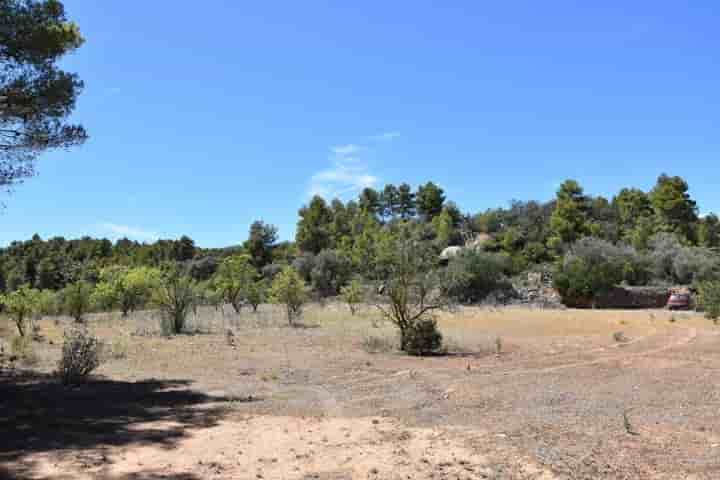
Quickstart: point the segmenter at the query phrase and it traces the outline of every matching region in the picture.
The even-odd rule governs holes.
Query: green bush
[[[716,280],[714,281],[706,281],[699,284],[699,304],[705,312],[705,316],[717,322],[720,317],[720,281]]]
[[[295,320],[301,316],[303,306],[306,302],[308,298],[308,290],[306,285],[299,273],[292,267],[288,266],[279,274],[274,279],[270,289],[270,297],[273,302],[284,306],[286,310],[287,318],[290,325],[294,324]]]
[[[414,323],[407,333],[403,350],[410,355],[415,355],[424,356],[440,350],[442,346],[442,335],[438,329],[436,321],[431,318],[424,318]]]
[[[84,319],[84,315],[90,311],[92,303],[91,298],[93,291],[92,285],[84,281],[78,281],[67,286],[62,292],[62,303],[64,312],[74,318],[76,322],[81,323]]]
[[[165,335],[177,334],[183,331],[188,313],[194,308],[198,300],[197,283],[188,275],[175,265],[167,266],[160,276],[159,282],[153,294],[153,302],[160,309],[162,316],[161,329]]]
[[[460,302],[470,303],[482,301],[489,294],[503,285],[504,281],[504,273],[508,265],[507,257],[497,254],[472,250],[468,249],[463,251],[451,259],[447,268],[444,288],[448,296]]]

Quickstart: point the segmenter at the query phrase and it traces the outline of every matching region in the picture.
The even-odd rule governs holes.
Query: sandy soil
[[[543,311],[514,308],[502,310],[465,309],[443,317],[439,323],[452,348],[448,355],[421,359],[390,352],[369,354],[362,347],[368,336],[392,336],[390,326],[373,327],[372,312],[351,318],[339,306],[308,311],[305,328],[288,328],[270,308],[256,316],[219,315],[207,310],[193,320],[198,331],[211,332],[165,339],[146,335],[153,314],[139,314],[129,320],[104,315],[91,319],[91,328],[113,347],[114,353],[91,383],[71,390],[63,388],[49,375],[57,358],[66,319],[46,319],[39,323],[44,340],[37,344],[38,363],[30,369],[8,364],[6,351],[0,386],[0,478],[45,479],[420,479],[720,479],[720,391],[720,330],[697,314],[656,311]],[[612,334],[622,330],[627,341],[617,343]]]

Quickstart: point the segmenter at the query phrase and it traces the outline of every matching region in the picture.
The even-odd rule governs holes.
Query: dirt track
[[[104,367],[101,372],[118,384],[102,386],[115,392],[115,406],[141,409],[130,418],[115,409],[91,415],[86,410],[98,396],[100,386],[89,385],[71,394],[53,390],[53,395],[71,395],[64,403],[78,404],[78,412],[65,412],[60,430],[45,433],[56,441],[56,446],[46,438],[39,447],[17,451],[22,442],[8,442],[0,458],[15,478],[335,479],[618,478],[720,478],[720,423],[717,419],[720,377],[720,338],[711,323],[690,314],[671,324],[665,316],[638,312],[620,327],[632,333],[628,343],[619,344],[610,337],[618,322],[608,320],[607,332],[578,335],[504,336],[504,351],[498,356],[488,350],[419,360],[392,353],[369,355],[360,348],[361,336],[336,326],[307,329],[275,327],[239,329],[235,347],[228,346],[223,335],[202,335],[165,340],[150,337],[138,339],[141,349]],[[155,378],[160,384],[135,397],[121,395],[141,378]],[[24,430],[18,421],[9,424],[2,438],[15,438]],[[515,311],[503,315],[554,323],[531,312]],[[26,418],[23,423],[38,431],[47,415]],[[109,431],[82,428],[102,418],[110,423]],[[198,391],[205,397],[189,400],[163,396]],[[162,384],[178,377],[193,382],[188,385]],[[28,400],[28,390],[14,396]],[[488,344],[497,333],[487,333]]]

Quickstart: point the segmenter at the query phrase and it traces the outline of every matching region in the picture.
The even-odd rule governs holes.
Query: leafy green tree
[[[380,194],[373,188],[366,187],[360,192],[358,204],[361,211],[366,212],[372,216],[377,217],[381,214],[382,206]]]
[[[259,306],[267,300],[268,294],[268,286],[266,280],[260,278],[250,283],[246,288],[246,302],[253,308],[253,312],[257,312]]]
[[[560,263],[553,278],[554,284],[566,304],[571,305],[578,303],[582,305],[587,301],[594,303],[600,297],[608,292],[616,285],[622,282],[628,263],[632,264],[634,252],[632,249],[616,246],[606,241],[588,237],[576,243]]]
[[[447,209],[443,209],[439,215],[432,219],[432,223],[436,236],[436,240],[440,248],[445,248],[454,242],[457,236],[457,232],[454,227],[452,217]]]
[[[415,196],[415,194],[412,190],[410,185],[406,183],[402,183],[398,187],[397,191],[398,195],[397,208],[398,213],[401,219],[406,220],[412,218],[416,215],[417,211]]]
[[[27,284],[8,294],[0,295],[0,304],[2,304],[6,313],[12,318],[16,325],[19,335],[22,337],[32,332],[33,324],[33,316],[39,312],[41,307],[40,302],[40,291],[30,288]]]
[[[305,283],[296,270],[291,267],[286,267],[283,271],[276,276],[272,283],[270,290],[270,297],[272,302],[284,306],[289,324],[294,325],[295,320],[301,316],[303,305],[308,301],[308,289]]]
[[[647,250],[651,239],[656,232],[655,229],[655,223],[651,217],[644,216],[639,219],[634,227],[626,236],[633,247],[640,251]]]
[[[641,190],[636,188],[623,188],[613,200],[613,203],[617,211],[621,228],[625,231],[632,231],[642,218],[652,217],[653,212],[651,203],[647,194]]]
[[[178,334],[182,332],[185,326],[187,316],[198,302],[198,290],[196,281],[175,264],[169,264],[164,267],[159,277],[159,281],[153,292],[153,303],[158,306],[163,316],[162,326],[165,334]]]
[[[363,301],[364,293],[362,285],[359,279],[355,278],[346,285],[341,288],[341,296],[344,302],[348,305],[351,315],[355,315],[359,304]]]
[[[436,216],[442,212],[445,199],[444,190],[432,182],[427,182],[426,184],[418,187],[416,198],[416,202],[417,210],[421,217],[427,221],[431,221]]]
[[[300,250],[305,252],[318,253],[324,249],[329,248],[331,240],[330,229],[332,218],[331,212],[323,198],[319,196],[314,196],[308,205],[301,208],[299,212],[300,218],[297,226],[296,237],[296,242]]]
[[[66,72],[58,68],[57,63],[64,55],[80,47],[84,41],[76,24],[67,20],[62,2],[55,0],[1,0],[0,5],[0,62],[2,69],[0,76],[0,187],[8,187],[33,174],[36,157],[47,149],[65,148],[81,144],[86,140],[87,134],[82,126],[69,124],[65,122],[74,109],[76,100],[84,85],[77,75]]]
[[[310,276],[313,287],[324,297],[335,295],[339,292],[341,287],[345,284],[351,275],[351,271],[352,265],[350,259],[339,252],[335,250],[324,250],[315,257]]]
[[[226,302],[232,306],[237,314],[241,311],[248,285],[254,281],[257,276],[257,272],[251,263],[251,258],[247,255],[234,255],[224,259],[218,269],[215,279],[215,283],[216,287]]]
[[[175,244],[175,260],[182,262],[187,261],[193,259],[196,253],[196,249],[194,241],[190,237],[183,235]]]
[[[428,243],[414,238],[410,229],[404,228],[396,234],[384,233],[379,248],[377,278],[381,279],[379,288],[380,298],[376,305],[384,317],[398,328],[400,335],[400,349],[409,353],[416,353],[410,342],[414,337],[416,329],[426,327],[424,322],[433,320],[433,313],[450,305],[451,299],[446,293],[443,282],[444,277],[437,268],[438,259],[434,249]]]
[[[93,286],[88,282],[80,280],[66,286],[62,292],[62,297],[63,311],[67,314],[74,318],[75,322],[82,323],[85,315],[90,311],[92,306],[91,302],[91,298],[93,291]]]
[[[259,220],[252,223],[249,233],[249,238],[244,244],[244,249],[250,256],[251,262],[256,269],[260,269],[272,262],[273,248],[278,239],[277,228],[273,225],[267,224]]]
[[[689,187],[686,181],[678,176],[671,177],[663,173],[658,179],[656,184],[649,196],[655,215],[658,226],[661,231],[679,234],[686,240],[694,241],[694,225],[697,220],[697,209],[696,202],[692,200],[688,192]]]
[[[562,242],[571,243],[580,238],[588,233],[587,216],[587,199],[584,194],[581,186],[574,180],[566,180],[560,187],[557,192],[557,196],[556,205],[550,221],[551,227],[554,233]]]
[[[504,272],[508,267],[508,259],[502,254],[484,252],[471,249],[466,249],[451,259],[448,265],[444,287],[447,295],[460,302],[467,303],[472,303],[481,301],[502,285],[504,278]]]
[[[715,248],[720,247],[720,221],[715,214],[711,213],[702,218],[698,226],[698,241],[699,245],[709,248]]]

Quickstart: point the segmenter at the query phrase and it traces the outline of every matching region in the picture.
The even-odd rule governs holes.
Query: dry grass
[[[482,455],[495,472],[483,477],[467,470],[464,478],[562,478],[563,465],[577,465],[577,478],[685,478],[695,465],[706,465],[709,472],[720,468],[720,462],[710,445],[720,444],[716,410],[718,396],[715,387],[720,381],[717,327],[693,311],[672,313],[664,311],[553,310],[464,308],[438,316],[448,355],[421,359],[405,356],[395,350],[397,331],[370,306],[353,317],[345,305],[308,306],[299,328],[289,327],[280,308],[263,304],[258,313],[202,308],[188,319],[189,334],[168,338],[160,337],[159,316],[153,311],[137,312],[124,319],[117,313],[89,315],[89,329],[112,348],[110,357],[96,372],[108,382],[134,386],[146,381],[188,381],[187,389],[226,399],[219,404],[228,430],[198,430],[187,439],[196,442],[188,478],[216,478],[198,465],[207,465],[205,454],[231,472],[217,478],[245,478],[244,472],[237,475],[239,449],[260,458],[289,435],[297,434],[316,445],[325,445],[313,419],[331,419],[338,424],[338,437],[327,447],[362,450],[364,458],[371,458],[381,446],[392,453],[384,461],[401,465],[404,450],[413,451],[413,441],[436,439],[466,445]],[[35,371],[48,373],[56,367],[64,330],[73,324],[70,318],[46,318],[38,322],[43,341],[33,343],[39,359]],[[214,444],[217,435],[229,442],[238,442],[237,430],[257,422],[258,428],[277,421],[279,428],[267,445]],[[102,478],[103,472],[71,465],[76,452],[70,447],[54,460],[60,467],[43,478]],[[130,434],[112,459],[119,464],[153,441]],[[372,423],[361,439],[345,429],[378,415],[397,426],[382,431]],[[282,479],[316,474],[324,459],[317,457]],[[6,345],[14,332],[10,322],[0,317],[0,338]],[[168,464],[184,456],[186,452],[161,446]],[[632,408],[632,428],[640,435],[626,435],[622,415]],[[416,440],[399,440],[406,429],[419,428]],[[310,452],[302,442],[285,462]],[[360,454],[342,465],[350,471],[360,459]],[[411,465],[443,470],[417,459]],[[242,463],[242,468],[252,467],[250,478],[255,478],[257,464]],[[615,332],[622,332],[630,341],[620,345]],[[261,432],[248,429],[246,438],[253,440]],[[519,467],[535,467],[535,477]],[[39,455],[25,463],[46,461]],[[227,330],[233,331],[233,342],[227,342]],[[546,469],[559,475],[539,476]],[[187,473],[170,469],[168,475]],[[84,392],[91,396],[92,383]],[[436,469],[435,479],[445,474]],[[425,473],[413,478],[431,478]]]

